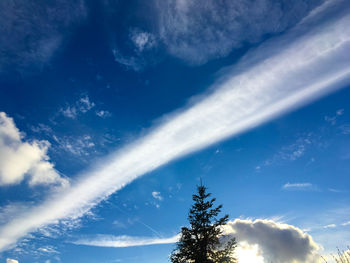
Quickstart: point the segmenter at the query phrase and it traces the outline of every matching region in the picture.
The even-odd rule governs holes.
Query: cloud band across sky
[[[220,79],[212,88],[213,92],[208,94],[188,108],[169,117],[143,137],[113,154],[83,174],[71,187],[60,193],[52,196],[41,204],[18,215],[0,227],[0,250],[5,250],[27,234],[49,224],[55,224],[61,220],[78,218],[83,215],[98,203],[140,176],[153,170],[169,162],[257,126],[346,85],[350,81],[350,16],[346,14],[309,31],[307,22],[300,24],[298,29],[279,39],[276,39],[249,53],[246,58],[232,68],[225,71]],[[323,15],[320,11],[317,16]]]
[[[221,238],[222,244],[235,237],[239,240],[236,254],[239,262],[245,263],[268,262],[286,263],[295,262],[319,262],[320,256],[318,255],[319,249],[318,245],[314,242],[311,236],[300,229],[292,225],[280,223],[272,220],[260,219],[253,220],[247,219],[236,219],[233,221],[229,221],[224,228],[223,236]],[[116,236],[106,235],[98,235],[96,236],[81,238],[71,243],[78,245],[82,245],[102,247],[127,247],[174,243],[179,241],[179,234],[169,238],[149,237]],[[261,258],[261,261],[256,260]]]

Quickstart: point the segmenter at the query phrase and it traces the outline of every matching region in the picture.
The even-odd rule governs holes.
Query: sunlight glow
[[[236,255],[239,263],[264,263],[264,258],[260,253],[259,247],[257,244],[253,245],[251,245],[245,242],[240,242],[236,250]]]
[[[54,193],[41,203],[31,207],[11,218],[0,226],[0,251],[6,250],[24,236],[48,225],[70,222],[88,213],[91,209],[114,193],[141,176],[175,160],[253,128],[259,125],[345,86],[350,82],[350,15],[347,13],[320,28],[316,28],[310,32],[301,34],[297,37],[293,32],[279,39],[275,39],[263,46],[248,53],[245,59],[226,70],[211,88],[212,92],[206,94],[186,108],[166,117],[139,139],[110,155],[83,172],[77,180],[67,189],[62,192]],[[258,256],[248,260],[249,253],[241,251],[242,262],[260,262]],[[309,29],[301,25],[301,33]]]

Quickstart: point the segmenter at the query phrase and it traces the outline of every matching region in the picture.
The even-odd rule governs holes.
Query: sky
[[[106,0],[61,0],[47,1],[4,0],[0,4],[0,262],[12,263],[129,262],[166,262],[178,239],[181,227],[188,225],[187,216],[196,187],[202,181],[217,200],[216,204],[223,204],[222,215],[229,214],[229,223],[224,227],[225,238],[236,237],[238,244],[236,255],[241,263],[310,263],[323,262],[321,256],[332,262],[330,255],[338,248],[345,250],[350,243],[350,13],[350,3],[346,0],[254,0],[228,1],[172,0],[128,1]]]

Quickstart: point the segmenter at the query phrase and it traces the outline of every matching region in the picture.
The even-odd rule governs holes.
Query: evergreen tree
[[[194,194],[192,198],[194,202],[189,212],[188,219],[191,227],[183,227],[181,231],[181,237],[176,248],[172,253],[170,257],[171,262],[176,263],[236,263],[237,261],[233,254],[236,247],[236,241],[234,237],[225,244],[227,245],[221,245],[219,239],[222,234],[222,226],[226,224],[228,220],[228,215],[218,219],[217,217],[221,211],[222,205],[214,207],[215,198],[208,200],[211,195],[210,193],[206,193],[206,189],[202,184],[197,187],[197,194]]]

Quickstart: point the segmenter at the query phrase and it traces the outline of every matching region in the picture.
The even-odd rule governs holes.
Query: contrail
[[[350,83],[350,15],[345,14],[318,27],[309,27],[302,22],[300,31],[296,29],[286,36],[276,39],[249,53],[244,60],[225,72],[221,79],[212,87],[211,92],[191,106],[169,117],[143,137],[112,155],[86,173],[81,175],[81,179],[64,192],[53,196],[39,205],[19,215],[0,227],[0,250],[7,249],[25,235],[49,224],[55,224],[61,220],[79,218],[101,201],[137,178],[167,163],[215,143],[253,128],[280,115],[303,105]]]

